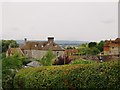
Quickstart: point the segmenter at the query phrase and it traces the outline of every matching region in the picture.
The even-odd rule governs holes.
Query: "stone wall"
[[[25,56],[29,57],[27,58],[33,58],[40,59],[49,51],[41,50],[24,50]],[[55,56],[59,56],[64,54],[64,51],[53,51],[53,53]]]

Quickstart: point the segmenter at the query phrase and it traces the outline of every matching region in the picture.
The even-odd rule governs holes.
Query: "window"
[[[27,51],[23,52],[26,54],[27,54]]]
[[[34,46],[37,47],[37,45]]]
[[[57,52],[57,57],[59,54],[59,52]]]

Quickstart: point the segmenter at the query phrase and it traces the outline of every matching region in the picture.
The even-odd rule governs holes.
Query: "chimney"
[[[24,38],[24,43],[28,42],[27,41],[27,38]]]
[[[49,43],[54,42],[54,37],[48,37],[48,41]]]

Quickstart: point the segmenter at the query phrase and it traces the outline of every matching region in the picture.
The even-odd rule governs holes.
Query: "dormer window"
[[[34,46],[37,47],[37,45]]]

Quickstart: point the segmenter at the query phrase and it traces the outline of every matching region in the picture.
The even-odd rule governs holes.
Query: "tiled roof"
[[[114,40],[107,40],[105,44],[104,45],[105,47],[114,46],[120,46],[120,38],[118,38]]]
[[[20,48],[10,48],[6,51],[8,51],[8,54],[12,54],[19,53],[20,55],[24,55]]]
[[[120,38],[117,38],[115,41],[115,42],[120,43]]]
[[[24,50],[49,50],[49,49],[53,51],[64,51],[64,49],[62,48],[57,44],[53,42],[43,41],[39,42],[27,41],[22,47],[21,45],[21,49]]]

